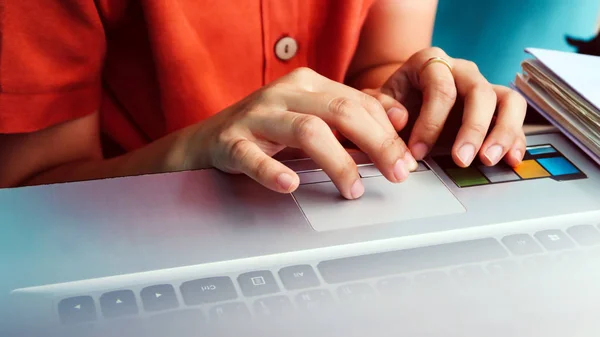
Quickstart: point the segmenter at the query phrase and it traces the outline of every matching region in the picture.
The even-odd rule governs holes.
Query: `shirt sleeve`
[[[0,0],[0,133],[19,133],[36,131],[95,112],[99,108],[101,97],[101,74],[106,45],[105,35],[99,12],[93,0]]]

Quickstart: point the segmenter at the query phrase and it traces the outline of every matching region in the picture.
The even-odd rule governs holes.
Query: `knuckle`
[[[431,89],[432,93],[434,93],[436,97],[435,98],[442,101],[444,103],[454,104],[457,98],[457,90],[455,85],[453,81],[449,80],[440,80],[435,83]]]
[[[254,106],[260,106],[270,104],[276,102],[280,96],[280,92],[276,86],[272,86],[274,87],[269,87],[264,89],[259,92],[255,101],[254,102]]]
[[[524,110],[527,108],[527,102],[523,96],[517,92],[513,90],[512,89],[508,95],[509,100],[514,101],[515,103],[515,105]]]
[[[331,100],[328,105],[328,109],[336,120],[342,120],[347,119],[351,117],[352,113],[356,108],[356,105],[350,100],[346,98],[342,97],[336,97]]]
[[[392,136],[394,137],[389,137],[384,139],[381,143],[379,151],[381,153],[386,153],[392,149],[393,149],[396,144],[396,142],[398,138],[397,136]]]
[[[293,80],[301,82],[315,76],[315,71],[310,68],[306,67],[301,67],[294,69],[290,74],[290,75]]]
[[[445,55],[445,53],[443,49],[439,47],[435,46],[433,48],[432,46],[429,50],[432,54],[439,55]]]
[[[383,106],[381,102],[385,99],[383,95],[384,94],[379,93],[374,97],[375,96],[366,95],[362,95],[362,99],[363,105],[367,111],[371,114],[373,114],[379,111],[383,111]]]
[[[428,135],[434,135],[440,132],[443,126],[441,122],[436,120],[430,119],[426,119],[421,123],[421,127],[424,133]]]
[[[471,72],[479,72],[479,68],[477,64],[474,62],[470,60],[463,60],[464,63],[466,68]]]
[[[264,180],[268,175],[269,168],[270,162],[270,157],[264,156],[262,157],[257,159],[255,165],[251,166],[252,167],[253,175],[260,180]]]
[[[521,133],[522,133],[522,128],[518,128],[518,129],[510,125],[500,124],[498,126],[497,124],[498,132],[500,135],[504,135],[509,138],[511,139],[515,139],[519,138]]]
[[[246,159],[250,151],[249,141],[243,138],[235,138],[228,141],[227,152],[230,158],[239,161]]]
[[[345,160],[342,164],[338,166],[335,172],[336,176],[337,177],[342,179],[345,178],[350,178],[356,175],[356,164],[353,159],[348,156],[347,156]]]
[[[226,127],[218,132],[215,137],[216,139],[216,143],[226,147],[228,150],[231,148],[232,142],[236,140],[235,130],[231,127],[226,126]]]
[[[314,91],[315,86],[317,85],[317,81],[320,75],[315,71],[310,68],[306,67],[300,67],[295,69],[287,75],[286,83],[287,82],[292,85],[297,89],[301,89],[307,91]]]
[[[510,147],[510,145],[518,141],[519,139],[518,133],[510,128],[501,126],[500,127],[496,127],[493,132],[493,136],[496,142],[502,144],[506,147]]]
[[[497,96],[493,88],[489,83],[485,82],[481,82],[476,84],[471,88],[471,92],[479,97],[481,97],[487,99],[491,101],[496,102],[497,98]]]
[[[295,120],[293,123],[293,129],[295,133],[295,137],[302,142],[314,138],[326,125],[323,120],[315,116],[311,115],[303,115]]]
[[[484,136],[486,135],[488,130],[488,126],[481,123],[468,123],[470,124],[465,124],[465,128],[471,132],[474,133]]]

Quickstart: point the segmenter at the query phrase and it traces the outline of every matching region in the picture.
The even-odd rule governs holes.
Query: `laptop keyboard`
[[[498,238],[486,238],[356,256],[332,259],[310,264],[302,264],[244,272],[235,277],[219,275],[189,280],[176,284],[161,284],[149,285],[140,289],[117,289],[98,295],[79,295],[61,299],[56,305],[61,324],[68,325],[144,315],[157,324],[186,318],[198,324],[228,322],[232,319],[250,319],[254,317],[276,317],[283,314],[302,311],[307,312],[328,308],[336,304],[357,303],[367,303],[371,298],[388,297],[420,285],[464,285],[475,280],[492,279],[528,270],[552,269],[552,265],[568,265],[584,257],[600,258],[600,227],[595,225],[577,225],[564,230],[550,229],[528,234],[513,234]]]

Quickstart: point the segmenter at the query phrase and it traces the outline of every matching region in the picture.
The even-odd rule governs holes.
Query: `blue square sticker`
[[[535,156],[539,155],[555,153],[557,152],[552,146],[548,145],[544,145],[542,146],[529,147],[528,146],[527,151],[530,155]]]
[[[576,167],[563,157],[552,157],[550,158],[537,159],[540,165],[546,169],[551,175],[556,176],[574,174],[581,173]]]

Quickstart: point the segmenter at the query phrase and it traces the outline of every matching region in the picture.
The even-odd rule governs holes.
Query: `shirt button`
[[[296,55],[298,47],[296,40],[290,37],[284,37],[277,42],[275,46],[275,53],[278,58],[283,61],[289,60]]]

